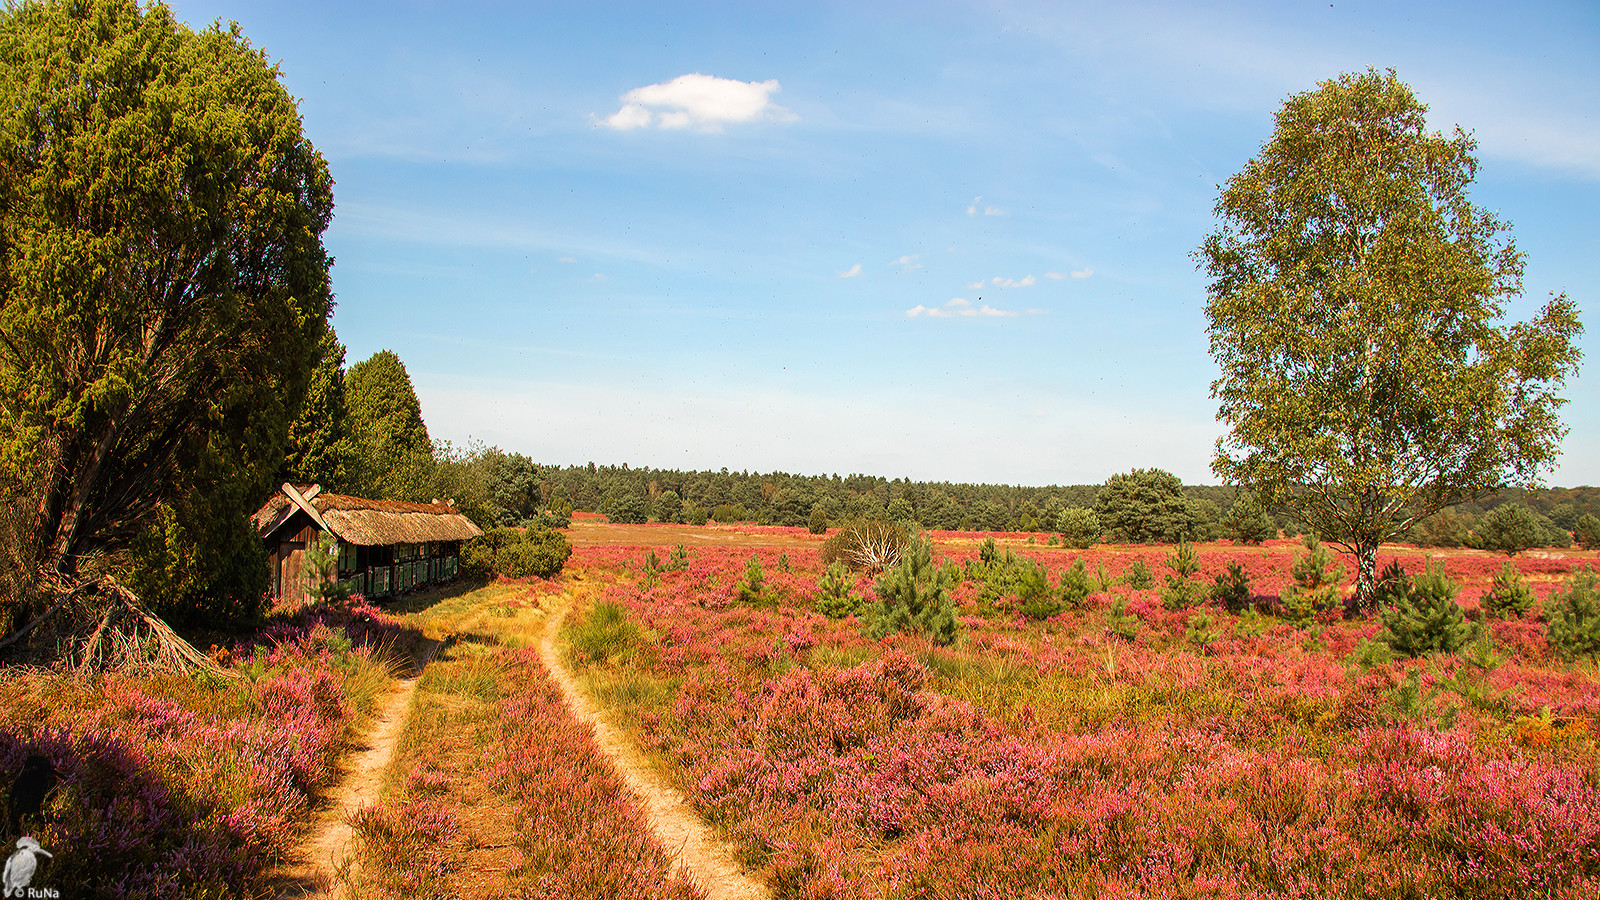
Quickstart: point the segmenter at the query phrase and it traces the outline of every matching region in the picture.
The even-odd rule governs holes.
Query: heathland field
[[[1381,618],[1295,598],[1301,542],[1199,546],[1189,567],[1173,546],[1051,547],[1019,534],[935,533],[918,595],[933,609],[941,590],[953,618],[904,616],[884,637],[896,580],[823,567],[824,536],[757,526],[614,526],[584,522],[570,529],[575,553],[557,578],[498,581],[287,619],[257,643],[218,652],[238,679],[106,676],[95,684],[13,673],[0,682],[4,763],[44,747],[68,777],[40,842],[46,847],[99,847],[100,855],[62,853],[51,882],[85,884],[87,896],[271,896],[304,892],[354,896],[941,898],[974,897],[1589,897],[1600,895],[1600,698],[1592,655],[1565,656],[1544,620],[1595,554],[1570,550],[1512,560],[1534,600],[1524,612],[1484,603],[1504,558],[1460,550],[1431,560],[1459,589],[1458,645],[1404,656]],[[331,866],[307,859],[317,807],[340,794],[341,759],[366,745],[374,713],[416,663],[420,668],[384,776],[351,816],[355,839]],[[661,830],[674,801],[705,825],[705,846]],[[1411,547],[1386,547],[1379,560],[1421,576],[1430,561]],[[563,680],[601,714],[601,739],[563,693]],[[1210,592],[1231,567],[1248,583],[1243,599]],[[755,886],[707,873],[721,860],[745,871]]]

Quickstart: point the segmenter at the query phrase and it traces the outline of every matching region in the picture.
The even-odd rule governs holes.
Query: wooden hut
[[[319,485],[297,486],[285,483],[252,517],[271,560],[273,596],[281,603],[295,605],[305,600],[306,553],[322,533],[331,534],[338,561],[336,578],[346,589],[370,599],[382,598],[455,578],[461,542],[483,534],[479,528],[449,502],[418,503],[374,500],[321,492]]]

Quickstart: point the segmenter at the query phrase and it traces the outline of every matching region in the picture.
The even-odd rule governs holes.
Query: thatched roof
[[[380,546],[404,543],[465,540],[482,535],[480,529],[452,505],[438,500],[430,504],[374,500],[344,495],[320,493],[315,486],[288,486],[301,496],[339,540],[362,546]],[[302,506],[285,490],[280,489],[258,510],[253,519],[261,536],[267,538]]]

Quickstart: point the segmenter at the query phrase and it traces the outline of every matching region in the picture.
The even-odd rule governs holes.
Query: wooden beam
[[[334,533],[315,507],[311,505],[309,497],[315,495],[321,487],[316,485],[308,492],[309,496],[301,494],[292,484],[285,482],[281,488],[290,500],[307,513],[310,517],[322,530]]]

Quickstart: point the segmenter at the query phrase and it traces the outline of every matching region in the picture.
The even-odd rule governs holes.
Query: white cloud
[[[1070,273],[1072,278],[1077,279],[1082,279],[1087,278],[1093,275],[1093,271],[1092,268],[1086,268],[1079,270],[1075,270]]]
[[[908,272],[922,267],[922,264],[917,261],[920,255],[914,254],[904,255],[890,262],[890,266],[901,266],[903,271]]]
[[[1035,276],[1029,275],[1019,280],[1014,280],[1007,278],[997,277],[991,278],[991,283],[996,286],[1005,288],[1018,287],[1026,287],[1034,285],[1036,282]]]
[[[1070,274],[1059,272],[1047,272],[1046,277],[1055,280],[1062,280],[1067,278],[1080,279],[1088,278],[1093,274],[1093,270],[1089,268],[1071,271]]]
[[[949,301],[942,307],[928,307],[920,304],[906,311],[907,317],[926,316],[936,318],[974,317],[1015,317],[1019,315],[1018,311],[997,309],[987,304],[976,306],[964,298],[957,297]]]
[[[966,285],[969,290],[980,290],[985,287],[986,281],[980,280]]]
[[[575,263],[576,261],[574,257],[568,256],[565,256],[558,258],[557,262],[568,263]]]
[[[981,195],[974,198],[972,202],[966,209],[966,214],[970,216],[978,215],[980,212],[986,216],[1000,216],[1005,214],[1003,210],[990,206],[980,207]]]
[[[629,130],[654,126],[664,129],[692,129],[703,132],[719,132],[725,124],[765,121],[792,122],[799,118],[791,111],[772,102],[771,96],[782,89],[777,79],[760,82],[747,82],[696,73],[680,75],[668,82],[636,88],[622,95],[623,106],[601,123],[616,130]]]
[[[843,271],[837,273],[839,278],[849,278],[859,276],[862,271],[862,265],[859,262],[847,270]]]

